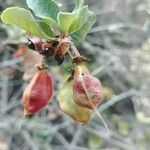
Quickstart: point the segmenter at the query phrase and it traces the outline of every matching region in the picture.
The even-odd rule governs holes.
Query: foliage
[[[96,19],[95,15],[90,11],[89,10],[87,6],[83,6],[84,1],[82,0],[75,0],[75,8],[71,13],[69,12],[62,12],[60,7],[57,3],[52,0],[27,0],[27,4],[28,6],[34,13],[39,19],[40,20],[36,20],[29,11],[24,9],[24,8],[15,7],[11,7],[4,10],[1,16],[1,19],[4,23],[9,24],[15,25],[25,30],[27,33],[41,37],[41,38],[50,39],[54,38],[53,28],[52,25],[56,25],[58,29],[61,34],[65,34],[70,35],[73,39],[74,42],[80,43],[86,36],[86,35],[90,30],[94,23],[95,23]],[[45,32],[45,28],[47,29]]]

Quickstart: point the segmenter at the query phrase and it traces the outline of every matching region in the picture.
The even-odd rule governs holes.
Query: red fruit
[[[24,107],[25,113],[26,114],[28,115],[33,114],[37,112],[41,109],[46,105],[47,105],[50,100],[51,99],[53,90],[52,85],[52,80],[50,76],[49,76],[47,71],[45,70],[39,70],[34,76],[27,87],[26,88],[23,94],[23,100],[22,102]]]
[[[75,66],[73,80],[73,99],[77,105],[87,108],[92,109],[96,108],[100,103],[102,100],[102,89],[100,81],[96,78],[92,76],[89,72],[87,68],[84,64],[80,64]]]

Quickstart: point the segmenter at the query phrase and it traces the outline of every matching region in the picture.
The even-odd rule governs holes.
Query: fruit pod
[[[100,81],[89,73],[89,71],[85,65],[84,63],[74,64],[73,84],[73,99],[76,104],[85,108],[91,109],[95,109],[100,103],[102,100],[102,89]]]
[[[82,123],[86,123],[88,121],[92,111],[90,110],[77,105],[73,100],[73,94],[72,87],[73,85],[72,80],[68,80],[60,91],[59,95],[58,95],[57,99],[59,103],[59,105],[62,111],[63,111],[68,115],[73,118],[76,122]]]
[[[40,110],[45,106],[47,105],[50,100],[52,96],[53,91],[52,80],[51,76],[48,73],[46,69],[42,70],[39,70],[34,76],[26,88],[23,94],[23,98],[22,103],[24,107],[24,109],[25,115],[29,115],[34,114]]]

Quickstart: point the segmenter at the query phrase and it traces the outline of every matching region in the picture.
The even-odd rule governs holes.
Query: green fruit
[[[77,105],[73,100],[73,91],[72,89],[73,85],[72,80],[68,80],[60,91],[60,92],[57,99],[58,99],[59,105],[62,111],[63,111],[71,117],[76,121],[82,123],[86,123],[88,121],[92,111],[89,109],[87,109]]]

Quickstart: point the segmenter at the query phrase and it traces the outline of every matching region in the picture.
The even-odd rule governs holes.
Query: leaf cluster
[[[30,11],[23,8],[17,7],[11,7],[4,10],[1,15],[1,19],[5,24],[9,24],[18,26],[18,27],[23,29],[29,34],[37,36],[44,39],[55,39],[55,37],[58,33],[61,35],[66,35],[71,37],[73,42],[78,43],[79,43],[84,40],[87,34],[96,21],[96,17],[94,13],[89,10],[88,6],[83,6],[84,0],[75,0],[75,7],[73,11],[71,12],[63,12],[59,4],[52,0],[27,0],[26,2],[29,8],[32,10],[33,14]]]

